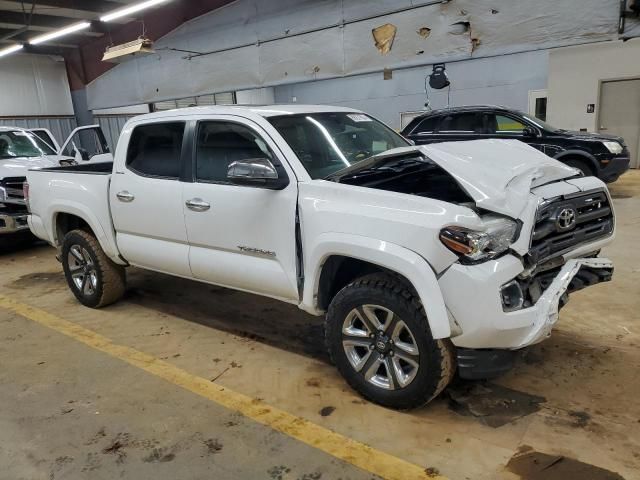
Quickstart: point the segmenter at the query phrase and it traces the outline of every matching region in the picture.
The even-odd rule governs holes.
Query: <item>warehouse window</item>
[[[273,156],[265,142],[253,131],[247,127],[236,123],[226,122],[201,122],[198,131],[196,155],[196,178],[198,182],[228,183],[227,172],[229,166],[233,161],[254,158],[267,159],[273,163]]]
[[[185,122],[170,122],[166,123],[148,124],[139,126],[134,129],[129,142],[126,164],[130,170],[141,175],[161,178],[176,179],[180,178],[181,154]]]
[[[191,97],[187,97],[179,99],[159,102],[152,104],[152,111],[161,111],[198,106],[224,105],[237,104],[235,92],[224,92],[226,93],[221,93]]]

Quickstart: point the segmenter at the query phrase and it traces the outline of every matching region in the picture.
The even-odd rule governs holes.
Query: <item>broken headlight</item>
[[[507,250],[515,239],[518,229],[518,224],[511,220],[500,218],[490,220],[485,222],[486,229],[482,231],[477,231],[462,227],[456,226],[451,226],[443,228],[440,232],[439,238],[444,245],[450,250],[459,255],[463,263],[476,263],[485,261],[494,258]]]

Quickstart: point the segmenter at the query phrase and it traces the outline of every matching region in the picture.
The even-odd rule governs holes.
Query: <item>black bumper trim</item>
[[[477,349],[457,348],[458,373],[461,378],[466,379],[474,380],[495,378],[507,372],[513,367],[517,353],[515,350],[491,349]]]

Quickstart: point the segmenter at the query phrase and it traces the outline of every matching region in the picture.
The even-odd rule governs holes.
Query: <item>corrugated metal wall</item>
[[[63,117],[0,117],[0,126],[15,126],[23,128],[45,128],[51,131],[54,136],[61,146],[71,132],[77,125],[75,117],[71,116]]]
[[[94,115],[95,122],[101,126],[112,153],[114,153],[120,133],[121,133],[122,129],[128,120],[137,115]]]

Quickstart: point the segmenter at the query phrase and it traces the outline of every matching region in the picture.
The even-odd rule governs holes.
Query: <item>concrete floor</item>
[[[100,312],[81,307],[69,292],[51,247],[43,246],[0,254],[0,295],[45,311],[110,339],[113,343],[134,348],[193,374],[302,418],[424,469],[425,478],[442,475],[452,479],[640,479],[640,385],[636,378],[640,363],[640,262],[635,251],[640,239],[640,171],[631,171],[611,187],[618,218],[618,238],[603,254],[617,262],[613,281],[572,295],[551,338],[529,350],[511,373],[491,383],[458,382],[428,407],[407,413],[390,411],[363,401],[349,389],[328,362],[322,347],[322,320],[275,301],[134,269],[130,270],[127,298]],[[351,456],[337,458],[129,364],[5,308],[0,308],[0,479],[47,479],[178,478],[311,480],[380,478],[353,466]],[[539,473],[541,461],[547,469]]]

